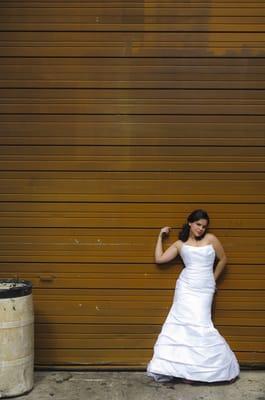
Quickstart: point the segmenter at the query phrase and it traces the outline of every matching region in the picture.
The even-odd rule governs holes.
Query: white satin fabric
[[[211,309],[212,301],[215,290],[215,281],[213,273],[213,266],[215,258],[215,252],[212,245],[197,247],[183,244],[181,250],[181,256],[185,265],[177,281],[173,303],[154,347],[153,357],[147,367],[147,375],[161,382],[170,380],[174,377],[182,378],[194,381],[210,382],[229,381],[239,375],[239,364],[234,354],[227,343],[214,326],[211,319]]]

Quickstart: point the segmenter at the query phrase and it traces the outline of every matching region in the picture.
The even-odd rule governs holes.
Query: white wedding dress
[[[230,381],[239,375],[239,364],[234,354],[225,340],[214,326],[211,317],[211,309],[212,301],[215,290],[215,281],[213,273],[213,266],[215,258],[215,251],[211,244],[199,247],[191,246],[184,243],[181,248],[180,254],[185,265],[177,281],[173,303],[154,347],[154,355],[147,368],[147,375],[158,381],[163,382],[176,378],[182,378],[193,381],[210,382]]]

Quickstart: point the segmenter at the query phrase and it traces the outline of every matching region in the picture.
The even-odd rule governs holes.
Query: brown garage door
[[[0,215],[1,233],[0,277],[19,277],[33,280],[36,321],[36,365],[41,366],[68,366],[141,368],[150,359],[154,342],[171,304],[175,282],[181,268],[180,263],[162,270],[153,263],[153,251],[157,233],[162,225],[174,225],[173,241],[188,212],[198,207],[207,208],[212,220],[212,231],[222,240],[229,259],[228,269],[219,282],[213,321],[234,350],[242,365],[264,364],[264,252],[264,174],[264,1],[217,1],[124,1],[10,0],[0,2],[0,144],[1,158]]]

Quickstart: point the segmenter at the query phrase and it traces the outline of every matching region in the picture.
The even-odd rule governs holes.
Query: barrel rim
[[[0,285],[1,283],[5,283],[14,284],[11,287],[3,289],[0,288],[0,298],[10,298],[26,296],[32,293],[32,284],[31,282],[27,280],[15,279],[0,279]],[[16,286],[14,285],[18,284],[21,286]]]

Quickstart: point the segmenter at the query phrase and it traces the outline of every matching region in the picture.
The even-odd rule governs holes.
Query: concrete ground
[[[154,382],[151,378],[147,377],[144,372],[94,371],[77,372],[69,371],[36,371],[34,388],[29,394],[18,397],[19,400],[174,400],[265,400],[265,371],[258,370],[254,371],[242,371],[239,379],[234,384],[218,385],[191,385],[186,383],[164,384]]]

